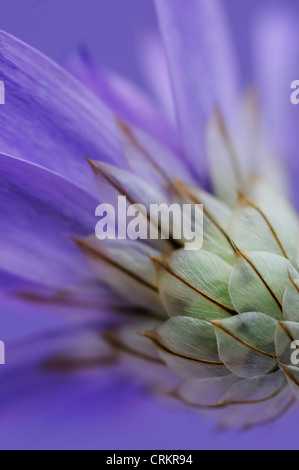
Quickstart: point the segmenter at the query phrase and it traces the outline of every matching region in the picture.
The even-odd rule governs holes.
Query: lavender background
[[[61,389],[52,389],[50,380],[47,393],[44,389],[35,401],[29,399],[16,406],[14,415],[0,416],[0,448],[48,448],[159,449],[298,449],[297,433],[299,421],[298,412],[282,419],[279,423],[245,432],[217,432],[209,422],[188,411],[166,406],[163,402],[139,393],[138,384],[130,383],[121,377],[117,383],[112,379],[107,379],[101,388],[95,387],[94,380],[80,376],[61,380]],[[71,51],[79,44],[85,44],[96,58],[107,66],[146,86],[138,66],[136,55],[141,34],[144,29],[156,28],[153,0],[1,0],[0,28],[5,30],[34,46],[61,64]],[[252,74],[250,51],[251,33],[258,10],[283,6],[291,9],[299,17],[299,2],[292,0],[224,0],[241,64],[243,83],[249,82]],[[42,323],[36,311],[29,315],[12,316],[9,323],[2,318],[0,322],[1,339],[9,338],[17,331],[19,336],[26,331],[37,331]]]
[[[136,59],[136,53],[138,49],[138,41],[144,28],[152,29],[157,27],[153,0],[19,0],[1,0],[1,10],[0,27],[35,47],[56,61],[62,62],[76,46],[82,44],[87,45],[92,54],[105,65],[142,84],[143,82]],[[240,59],[244,82],[251,76],[250,41],[250,33],[253,28],[258,11],[283,7],[284,11],[287,9],[299,16],[299,5],[297,0],[223,0]]]

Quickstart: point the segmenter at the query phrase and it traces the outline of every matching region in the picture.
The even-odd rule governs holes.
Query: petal
[[[184,0],[168,0],[162,1],[156,0],[156,7],[163,39],[165,45],[176,106],[177,123],[187,154],[194,167],[198,169],[204,148],[203,134],[205,119],[216,105],[220,107],[226,117],[231,114],[229,110],[233,109],[236,92],[236,72],[233,54],[230,48],[230,43],[220,6],[216,0],[190,0],[187,9]]]
[[[87,400],[90,406],[94,407],[98,401],[94,397],[106,392],[118,381],[116,371],[113,366],[115,362],[115,353],[100,340],[97,330],[86,324],[79,325],[62,328],[39,334],[13,344],[6,344],[7,364],[0,370],[2,384],[1,389],[1,417],[10,423],[9,428],[22,428],[28,417],[36,413],[35,429],[39,428],[40,436],[35,436],[36,446],[44,434],[45,427],[41,425],[40,414],[47,416],[47,435],[51,426],[57,426],[63,414],[66,421],[71,421],[79,402]],[[24,445],[26,438],[24,434],[23,442],[18,445]],[[51,404],[54,397],[55,404],[54,409]]]
[[[118,125],[124,152],[132,171],[158,188],[162,186],[169,191],[173,185],[173,180],[179,178],[188,183],[194,183],[194,180],[184,158],[180,155],[172,152],[151,136],[122,120],[118,119]]]
[[[29,283],[22,279],[17,286],[11,287],[6,294],[21,305],[26,303],[30,307],[32,311],[38,311],[39,316],[47,311],[50,315],[57,314],[63,314],[85,320],[102,318],[101,319],[105,325],[105,322],[117,321],[121,315],[121,308],[124,306],[123,299],[105,285],[99,283],[97,279],[93,279],[90,283],[83,284],[79,286],[63,287],[58,288],[47,286],[41,283]]]
[[[173,150],[178,151],[180,147],[174,131],[171,127],[159,112],[147,94],[135,84],[111,71],[106,70],[98,65],[93,60],[85,50],[80,50],[70,58],[66,65],[68,70],[85,85],[95,93],[102,101],[110,109],[121,118],[142,129],[160,141],[166,146]]]
[[[33,343],[31,337],[31,341],[27,341],[18,357],[23,359],[16,372],[3,380],[0,392],[1,420],[0,435],[1,449],[112,449],[138,449],[193,448],[212,449],[227,448],[236,449],[236,433],[215,433],[215,426],[211,422],[211,410],[209,410],[206,421],[185,408],[171,407],[143,392],[129,376],[127,371],[123,372],[119,369],[97,368],[70,374],[56,373],[50,371],[41,373],[40,369],[24,367],[24,354]],[[277,448],[294,449],[297,445],[297,437],[296,433],[298,414],[293,412],[292,416],[279,423],[280,426],[263,428],[239,434],[238,447],[261,449]],[[275,404],[276,408],[275,415],[280,415],[285,403],[282,393]],[[263,423],[263,416],[268,413],[263,402],[258,410],[258,421]],[[251,405],[246,417],[250,420],[252,414],[256,419],[255,405]],[[67,339],[65,349],[69,354],[72,349],[67,348],[73,343]],[[237,410],[239,419],[245,407],[241,405]],[[228,407],[228,416],[235,417],[233,409]],[[0,376],[4,379],[5,368],[0,368]],[[64,335],[58,341],[63,350]],[[45,346],[44,337],[40,339],[40,346]],[[39,357],[38,348],[35,360]],[[42,358],[49,355],[42,354]]]
[[[0,155],[1,162],[0,169],[0,210],[1,214],[0,223],[1,244],[0,268],[26,279],[36,282],[58,287],[68,286],[92,277],[85,259],[70,237],[75,236],[86,236],[93,231],[95,226],[94,213],[97,204],[95,200],[79,188],[63,178],[49,171],[30,163],[4,155]]]
[[[0,150],[4,153],[11,154],[44,166],[72,180],[76,183],[91,190],[93,189],[90,169],[84,162],[83,155],[102,160],[114,160],[120,164],[123,160],[114,116],[99,99],[67,73],[35,50],[18,40],[3,32],[0,35],[0,51],[1,77],[5,84],[7,98],[5,108],[5,112],[1,113],[1,123]]]
[[[40,334],[44,334],[47,332],[60,329],[64,330],[69,324],[69,317],[62,314],[62,310],[60,310],[58,315],[53,315],[52,305],[42,309],[38,306],[14,298],[1,292],[0,295],[0,306],[1,310],[0,323],[1,339],[9,348],[11,343],[22,341],[26,338],[36,337]],[[6,366],[9,366],[10,362],[10,352],[6,361]],[[1,367],[0,373],[4,373],[6,369]]]
[[[296,78],[297,70],[296,64],[298,60],[298,42],[297,35],[298,25],[294,15],[280,8],[268,8],[257,16],[253,31],[253,54],[255,69],[256,81],[259,88],[259,95],[267,131],[274,152],[276,157],[290,156],[290,152],[296,152],[294,138],[296,134],[296,118],[297,112],[296,107],[291,107],[289,99],[285,99],[285,91],[290,89],[291,82]]]
[[[143,34],[140,39],[140,44],[138,52],[138,58],[141,65],[141,70],[148,85],[160,104],[162,109],[171,121],[171,122],[175,122],[175,112],[170,80],[166,57],[161,38],[157,33],[152,31],[144,33]]]
[[[7,356],[9,360],[6,365],[9,366],[2,372],[4,377],[6,373],[10,373],[15,369],[23,365],[25,368],[34,367],[45,373],[50,370],[59,372],[92,368],[100,365],[102,360],[104,365],[106,359],[112,362],[116,360],[115,354],[111,349],[104,341],[100,339],[99,330],[99,325],[95,322],[80,322],[76,325],[66,321],[64,326],[49,329],[34,335],[28,335],[23,339],[7,345]],[[98,364],[95,362],[98,358]]]

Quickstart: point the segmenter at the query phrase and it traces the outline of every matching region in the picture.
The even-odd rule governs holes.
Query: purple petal
[[[93,61],[86,51],[81,50],[71,57],[67,64],[67,69],[83,83],[95,93],[99,96],[102,101],[121,118],[142,129],[159,140],[165,145],[176,151],[180,151],[180,147],[174,131],[171,127],[159,112],[147,94],[135,85],[124,78],[97,65]]]
[[[242,433],[230,432],[216,432],[209,413],[206,421],[192,409],[162,401],[144,392],[127,369],[120,369],[111,362],[104,363],[99,367],[60,372],[54,368],[55,362],[49,362],[49,357],[55,358],[62,353],[70,358],[76,350],[85,352],[85,358],[94,357],[94,352],[98,347],[102,357],[110,356],[93,342],[97,324],[86,324],[70,327],[66,324],[55,328],[52,323],[52,328],[48,328],[48,332],[36,329],[35,333],[25,341],[19,341],[13,346],[7,345],[7,364],[0,367],[1,386],[0,393],[0,411],[1,415],[0,434],[1,449],[157,449],[288,449],[296,449],[298,442],[297,430],[298,410],[274,424]],[[92,341],[90,349],[86,352],[86,340]]]
[[[175,123],[175,112],[169,73],[165,53],[161,39],[159,35],[153,32],[145,34],[141,37],[141,43],[139,47],[138,56],[141,66],[141,68],[144,73],[144,79],[153,93],[161,107],[161,108],[171,121],[171,122]]]
[[[120,136],[127,161],[129,166],[134,173],[144,180],[145,180],[158,189],[167,188],[169,193],[169,182],[180,179],[190,184],[195,184],[196,180],[192,177],[192,173],[186,160],[168,149],[159,142],[144,132],[133,126],[123,121],[119,121],[119,126]]]
[[[263,116],[268,138],[273,156],[280,158],[285,167],[289,165],[291,179],[293,180],[293,187],[297,193],[297,203],[298,201],[298,144],[298,107],[291,104],[290,97],[292,91],[290,87],[293,80],[298,78],[299,45],[298,38],[298,22],[290,15],[280,9],[266,9],[258,18],[253,31],[253,54],[255,65],[255,70],[260,99],[262,106]]]
[[[33,367],[22,367],[20,363],[20,369],[9,377],[2,374],[3,369],[0,369],[2,387],[0,391],[1,416],[0,433],[1,449],[150,449],[164,450],[169,449],[257,449],[297,449],[298,445],[297,429],[298,411],[274,424],[242,433],[230,432],[217,432],[213,423],[203,419],[193,410],[186,407],[179,407],[156,398],[141,390],[133,379],[125,371],[104,369],[99,368],[82,373],[73,374],[42,373]]]
[[[0,217],[0,269],[4,269],[11,273],[35,282],[61,287],[61,284],[70,285],[90,276],[85,259],[71,239],[71,236],[85,236],[94,231],[95,220],[94,213],[97,202],[85,192],[65,179],[49,171],[30,163],[8,156],[0,155]]]
[[[259,88],[264,113],[270,137],[273,142],[273,146],[276,152],[281,153],[285,151],[288,144],[288,134],[290,124],[292,107],[289,99],[291,82],[296,78],[296,74],[298,54],[298,47],[297,34],[298,26],[296,21],[291,17],[287,16],[280,11],[267,10],[258,19],[253,32],[253,48],[257,81]]]
[[[237,89],[237,76],[234,57],[230,47],[229,35],[224,22],[223,15],[217,0],[189,0],[187,9],[185,0],[155,0],[162,34],[166,49],[176,107],[177,125],[190,160],[197,169],[202,165],[202,155],[204,151],[204,138],[205,120],[215,106],[219,107],[226,118],[231,118],[231,111],[234,107]]]
[[[91,158],[122,163],[122,156],[114,116],[96,96],[78,82],[71,76],[43,55],[8,34],[0,32],[0,50],[1,80],[5,83],[6,104],[2,107],[0,117],[1,132],[0,139],[0,151],[41,165],[58,173],[91,190],[92,184],[90,169],[86,166],[83,158],[84,154]]]
[[[23,340],[25,338],[31,337],[43,334],[47,331],[55,329],[64,328],[69,324],[69,316],[62,314],[62,310],[59,311],[57,315],[53,314],[53,310],[50,305],[42,309],[37,305],[33,305],[27,302],[14,299],[6,294],[0,293],[0,307],[1,311],[0,320],[0,338],[7,345],[12,342]],[[6,363],[10,364],[11,355],[6,357]],[[5,372],[5,368],[0,367],[0,374]]]

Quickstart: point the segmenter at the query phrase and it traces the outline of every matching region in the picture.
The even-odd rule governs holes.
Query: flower
[[[5,33],[0,36],[1,78],[4,82],[7,96],[0,140],[1,162],[0,172],[1,248],[0,269],[5,293],[22,303],[35,302],[41,307],[80,313],[80,325],[44,339],[31,354],[28,343],[18,350],[12,367],[15,375],[25,356],[28,365],[37,362],[43,373],[79,371],[88,367],[111,365],[124,355],[138,361],[137,374],[168,396],[196,408],[215,412],[223,424],[249,426],[277,418],[294,404],[298,395],[298,370],[292,362],[292,345],[297,338],[298,320],[299,265],[297,240],[299,228],[296,212],[282,193],[285,181],[282,162],[275,153],[282,152],[284,140],[276,135],[273,144],[269,144],[269,134],[252,93],[241,94],[234,56],[218,2],[213,0],[189,0],[189,8],[180,0],[163,0],[156,3],[170,74],[174,106],[167,106],[165,113],[175,113],[175,127],[142,92],[126,81],[97,67],[83,50],[66,64],[74,77],[25,44]],[[95,223],[94,212],[99,199],[114,204],[118,195],[126,196],[129,202],[148,205],[154,202],[204,203],[204,248],[196,252],[185,252],[177,240],[144,243],[128,241],[100,242],[92,235]]]

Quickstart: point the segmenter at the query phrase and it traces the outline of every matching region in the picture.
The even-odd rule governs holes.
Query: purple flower
[[[284,86],[289,92],[294,56],[287,41],[278,43],[284,66],[280,71],[268,50],[277,37],[292,38],[292,25],[287,17],[264,17],[256,31],[259,100],[254,92],[243,92],[238,74],[238,67],[220,5],[216,0],[189,0],[188,10],[183,0],[155,0],[167,62],[159,39],[148,37],[146,57],[154,59],[151,82],[156,93],[156,102],[128,81],[97,66],[83,49],[71,57],[63,70],[41,54],[6,33],[1,33],[0,42],[1,79],[5,85],[6,103],[1,114],[0,217],[1,248],[0,265],[2,310],[12,311],[12,320],[21,323],[20,332],[26,335],[26,316],[36,318],[37,331],[7,347],[1,390],[1,410],[9,420],[30,407],[34,397],[45,397],[44,407],[52,407],[51,394],[58,398],[51,427],[62,412],[71,423],[73,409],[84,401],[88,420],[97,412],[100,394],[112,393],[113,404],[120,399],[142,401],[139,388],[153,389],[184,408],[188,407],[205,411],[223,425],[252,426],[276,419],[290,409],[298,398],[299,371],[291,361],[291,348],[298,331],[299,275],[297,236],[299,231],[297,216],[283,193],[286,187],[291,188],[289,196],[296,202],[296,187],[291,186],[295,173],[294,146],[288,125],[292,109],[279,99]],[[182,250],[183,240],[99,242],[93,235],[96,222],[95,213],[99,200],[114,205],[119,194],[132,204],[171,203],[204,203],[204,248],[196,253]],[[114,384],[125,390],[115,397]],[[267,84],[275,71],[269,95]]]

